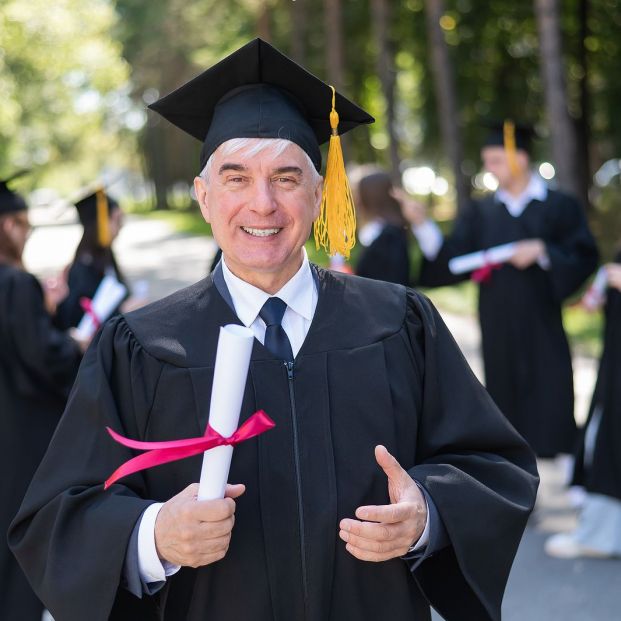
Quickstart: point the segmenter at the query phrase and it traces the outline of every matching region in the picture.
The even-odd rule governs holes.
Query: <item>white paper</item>
[[[230,324],[220,328],[217,350],[209,415],[209,425],[224,437],[229,437],[237,430],[253,344],[254,335],[251,330],[242,326]],[[233,446],[220,446],[205,452],[202,465],[198,496],[198,500],[212,500],[224,497],[233,451]]]
[[[499,264],[504,263],[511,259],[515,252],[515,243],[509,243],[489,248],[489,249],[455,257],[449,261],[448,266],[452,274],[460,274],[473,271],[483,267],[488,264]]]
[[[608,278],[606,268],[603,266],[600,267],[592,284],[583,297],[582,304],[589,310],[595,310],[603,304],[605,300],[608,283]]]
[[[127,288],[112,275],[107,275],[103,279],[97,289],[91,303],[93,312],[97,317],[100,323],[105,322],[119,305],[127,293]],[[77,334],[78,338],[86,340],[91,338],[96,331],[97,327],[90,314],[85,313],[77,327]]]

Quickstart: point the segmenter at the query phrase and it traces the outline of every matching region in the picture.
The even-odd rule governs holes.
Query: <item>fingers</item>
[[[387,477],[395,482],[401,482],[405,476],[409,482],[411,478],[405,470],[400,465],[396,458],[390,454],[386,448],[382,445],[375,446],[375,457],[378,464],[384,471]]]
[[[399,502],[401,503],[382,505],[370,505],[357,508],[355,514],[358,519],[373,522],[379,522],[389,524],[393,524],[401,522],[411,517],[414,507],[414,503],[406,502]]]
[[[406,554],[414,539],[404,524],[396,525],[391,525],[359,522],[355,520],[344,519],[341,523],[340,538],[347,543],[346,549],[355,556],[363,560],[379,561],[397,557]]]

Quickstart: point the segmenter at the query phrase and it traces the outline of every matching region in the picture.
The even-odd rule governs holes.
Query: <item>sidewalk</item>
[[[518,553],[508,585],[503,608],[503,621],[613,621],[621,618],[621,561],[580,560],[564,561],[548,558],[543,552],[543,542],[548,534],[558,529],[569,529],[575,522],[575,513],[569,506],[563,492],[561,468],[550,461],[539,464],[542,480],[537,508],[530,522]],[[154,300],[204,277],[215,248],[213,239],[179,236],[161,221],[129,217],[115,245],[115,252],[123,269],[130,281],[146,280],[150,283],[149,298]],[[65,221],[57,224],[39,219],[24,257],[28,269],[43,277],[58,274],[70,260],[79,239],[79,226]],[[444,318],[473,369],[481,379],[481,357],[478,349],[479,333],[477,321],[473,318],[442,313]],[[596,374],[596,361],[586,358],[578,358],[574,360],[576,395],[576,416],[579,423],[584,420]]]

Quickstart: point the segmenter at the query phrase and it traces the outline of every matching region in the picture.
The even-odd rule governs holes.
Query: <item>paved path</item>
[[[591,560],[561,561],[546,557],[541,547],[548,533],[571,528],[575,521],[575,513],[570,507],[562,487],[562,468],[555,462],[541,462],[540,467],[542,481],[537,508],[529,524],[517,556],[509,582],[504,602],[503,617],[504,621],[621,621],[621,561],[599,561]],[[212,240],[174,234],[168,225],[160,221],[130,217],[115,245],[116,253],[130,281],[147,280],[150,285],[150,299],[156,299],[203,277],[215,248]],[[59,221],[50,221],[50,214],[33,214],[35,223],[43,224],[35,230],[25,256],[27,267],[42,277],[57,274],[70,260],[79,238],[79,228],[63,215]],[[481,360],[478,348],[479,334],[477,323],[472,317],[442,314],[474,371],[481,378]],[[595,360],[579,358],[574,361],[576,376],[577,420],[583,421],[596,374]]]

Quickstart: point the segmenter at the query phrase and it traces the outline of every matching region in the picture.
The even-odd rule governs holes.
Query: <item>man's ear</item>
[[[207,184],[205,180],[198,176],[194,178],[194,188],[196,197],[203,217],[207,223],[211,223],[209,208],[207,198]]]
[[[323,185],[324,179],[320,176],[316,184],[314,191],[313,219],[314,221],[319,217],[321,205],[323,189]]]

